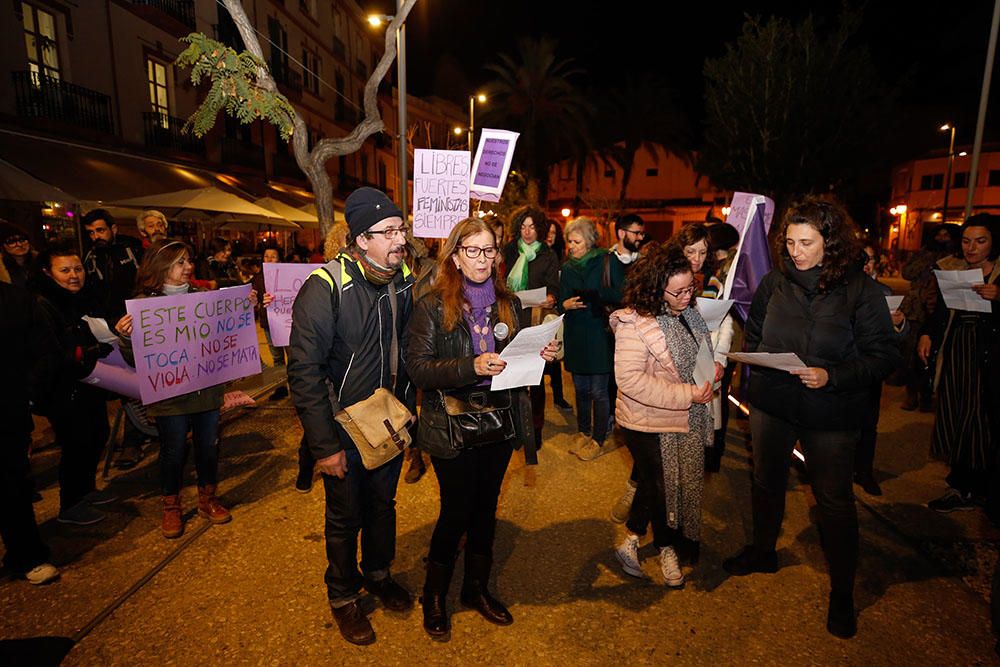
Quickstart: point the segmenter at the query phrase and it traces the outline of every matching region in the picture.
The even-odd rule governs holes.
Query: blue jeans
[[[610,374],[581,374],[573,373],[572,377],[576,393],[578,432],[591,436],[599,444],[603,444],[607,436],[610,408],[608,389]],[[591,406],[593,402],[593,417]]]
[[[156,423],[160,437],[160,458],[161,484],[164,495],[177,495],[180,491],[186,455],[186,440],[188,432],[192,432],[192,442],[195,452],[195,461],[198,486],[213,485],[217,483],[218,460],[218,439],[220,411],[216,409],[205,412],[180,415],[156,417]]]
[[[325,536],[328,565],[325,576],[329,599],[337,606],[358,598],[363,581],[357,558],[359,532],[361,544],[361,572],[373,579],[380,579],[387,574],[395,554],[396,534],[395,494],[404,456],[398,456],[391,461],[373,470],[366,470],[357,449],[352,447],[345,449],[348,470],[344,479],[323,474],[326,504],[325,519]]]

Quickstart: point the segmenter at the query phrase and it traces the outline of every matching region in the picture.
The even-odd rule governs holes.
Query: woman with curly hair
[[[745,330],[746,352],[795,353],[806,366],[789,372],[752,366],[748,396],[752,407],[750,421],[753,443],[752,513],[753,542],[722,565],[732,575],[741,576],[757,572],[775,573],[778,568],[776,545],[782,523],[789,466],[794,445],[798,440],[804,453],[818,513],[831,580],[827,628],[835,637],[850,638],[857,632],[853,593],[859,546],[858,525],[853,487],[854,456],[872,387],[894,370],[900,358],[888,309],[879,287],[864,274],[857,229],[844,208],[832,202],[809,197],[793,203],[784,215],[778,235],[779,266],[764,277],[753,298]]]
[[[709,405],[713,395],[710,381],[699,383],[693,378],[700,345],[711,345],[709,329],[693,303],[695,284],[691,264],[677,245],[667,245],[656,250],[630,273],[624,294],[623,309],[612,313],[609,324],[615,335],[614,371],[618,386],[616,417],[634,461],[637,487],[626,524],[627,536],[614,553],[626,574],[644,578],[638,556],[638,543],[651,522],[654,544],[660,551],[660,569],[667,587],[678,588],[685,585],[676,550],[682,537],[697,543],[699,538],[705,447],[712,442],[713,420]],[[716,378],[721,376],[722,366],[715,364]]]

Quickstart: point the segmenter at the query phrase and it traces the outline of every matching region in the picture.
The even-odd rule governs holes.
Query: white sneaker
[[[615,550],[615,555],[623,570],[627,574],[639,578],[646,578],[641,566],[638,556],[638,549],[639,537],[630,533],[624,540]]]
[[[42,585],[51,582],[59,577],[59,571],[56,567],[49,563],[41,563],[25,573],[24,577],[31,585]]]
[[[590,440],[577,449],[575,453],[578,458],[583,461],[591,461],[596,459],[606,453],[602,448],[602,446],[592,439],[588,439]]]
[[[631,506],[634,500],[637,487],[635,482],[630,479],[627,486],[626,490],[614,505],[611,511],[611,517],[614,522],[619,523],[624,523],[628,518]]]
[[[683,588],[685,582],[683,573],[680,568],[677,555],[673,547],[666,547],[660,550],[660,565],[664,580],[667,586],[673,588]]]

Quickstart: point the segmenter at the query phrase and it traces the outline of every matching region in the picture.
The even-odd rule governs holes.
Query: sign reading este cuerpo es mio
[[[248,297],[252,288],[250,284],[226,289],[125,301],[127,311],[133,318],[132,344],[142,403],[146,405],[258,373],[261,369],[253,307]]]
[[[454,226],[469,215],[469,197],[470,155],[468,151],[458,151],[415,149],[414,154],[413,216],[413,233],[415,237],[428,238],[446,238]]]

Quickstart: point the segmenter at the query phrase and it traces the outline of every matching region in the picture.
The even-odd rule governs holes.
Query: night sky
[[[840,10],[841,1],[787,2],[662,2],[628,3],[647,13],[625,13],[626,3],[576,3],[551,1],[420,0],[407,21],[408,87],[416,95],[437,94],[460,102],[490,78],[483,65],[496,61],[497,53],[513,52],[519,36],[549,36],[558,40],[560,56],[573,58],[588,74],[579,81],[584,88],[598,90],[612,86],[625,72],[656,73],[666,78],[696,131],[701,125],[703,102],[702,68],[705,58],[718,56],[738,35],[746,14],[801,19],[811,12],[820,22],[833,19]],[[949,119],[958,124],[957,143],[972,143],[993,3],[988,0],[960,0],[947,3],[869,2],[858,42],[868,48],[883,79],[903,88],[896,135],[885,144],[896,160],[948,145],[943,135],[934,129]],[[395,2],[385,0],[363,5],[366,10],[394,10]],[[987,139],[996,134],[987,123]]]

